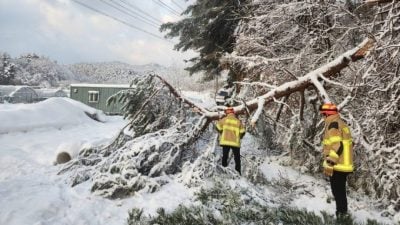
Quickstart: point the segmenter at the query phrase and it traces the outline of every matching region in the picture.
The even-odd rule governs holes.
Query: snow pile
[[[104,114],[100,111],[68,98],[50,98],[50,99],[37,103],[29,105],[30,104],[0,104],[0,134],[15,132],[25,132],[40,128],[54,128],[61,129],[66,126],[71,126],[85,123],[96,122],[87,115],[95,116],[98,120],[103,121],[105,120]]]

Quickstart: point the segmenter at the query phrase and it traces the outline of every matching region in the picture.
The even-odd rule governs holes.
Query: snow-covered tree
[[[160,31],[168,31],[166,38],[179,37],[179,43],[175,45],[175,49],[185,51],[190,49],[198,52],[200,55],[189,60],[193,64],[186,69],[192,74],[201,71],[205,71],[206,78],[212,79],[214,76],[219,74],[222,68],[219,62],[220,57],[225,53],[231,53],[233,49],[236,38],[237,25],[245,15],[249,12],[248,5],[251,1],[247,0],[227,1],[204,0],[200,1],[196,1],[186,9],[183,13],[187,17],[177,22],[170,22],[162,25]]]
[[[12,63],[10,55],[9,55],[6,53],[0,53],[0,85],[6,85],[13,84],[13,80],[15,76],[15,65],[16,64]]]
[[[45,57],[40,57],[35,54],[27,54],[21,56],[15,60],[18,66],[18,72],[16,78],[19,83],[27,85],[36,86],[40,86],[49,87],[58,86],[58,82],[66,79],[70,78],[70,73],[61,66],[56,63]]]

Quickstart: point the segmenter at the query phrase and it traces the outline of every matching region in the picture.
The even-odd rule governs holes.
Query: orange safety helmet
[[[225,113],[228,114],[234,114],[234,109],[232,107],[228,107],[225,109]]]
[[[335,104],[327,102],[327,103],[322,104],[319,109],[321,114],[329,115],[333,115],[338,113],[338,110]]]

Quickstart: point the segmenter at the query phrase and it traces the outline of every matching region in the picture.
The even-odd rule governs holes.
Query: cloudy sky
[[[193,52],[184,53],[173,50],[173,46],[178,40],[166,40],[162,38],[163,34],[158,31],[158,25],[165,22],[179,20],[179,14],[189,4],[184,0],[0,0],[0,52],[7,52],[13,57],[28,53],[34,53],[45,56],[57,61],[61,64],[66,64],[82,62],[120,61],[132,64],[158,63],[168,66],[173,64],[178,65],[184,65],[183,60],[195,56]]]

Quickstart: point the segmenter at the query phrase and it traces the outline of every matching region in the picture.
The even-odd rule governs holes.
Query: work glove
[[[332,176],[333,174],[333,166],[326,165],[325,167],[324,165],[323,173],[327,176]]]
[[[325,167],[324,170],[324,174],[327,176],[332,176],[333,174],[333,167]]]

